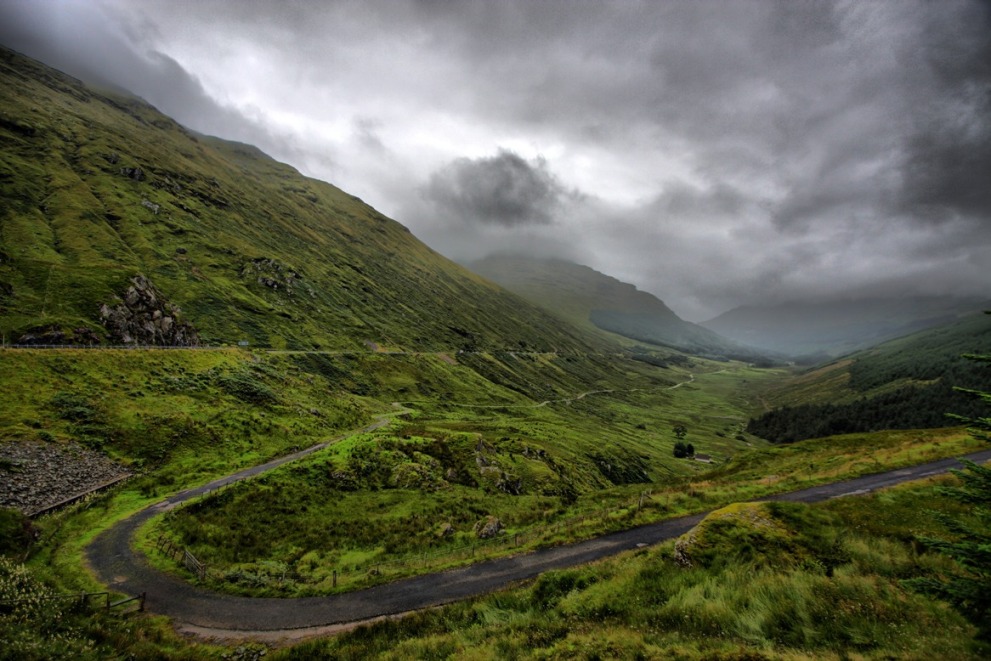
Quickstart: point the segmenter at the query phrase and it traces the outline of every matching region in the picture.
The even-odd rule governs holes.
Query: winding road
[[[546,571],[583,564],[629,550],[670,540],[688,531],[704,517],[704,513],[659,522],[568,545],[482,562],[462,568],[410,578],[350,593],[307,598],[247,598],[208,591],[151,568],[143,556],[129,545],[137,529],[150,518],[211,489],[263,472],[316,451],[329,444],[324,443],[276,460],[226,477],[199,488],[188,490],[140,511],[99,534],[86,549],[86,559],[98,578],[113,590],[131,594],[147,593],[146,610],[172,617],[179,629],[208,637],[269,639],[294,638],[336,630],[334,625],[365,621],[445,604],[494,591],[534,577]],[[877,489],[946,472],[961,465],[959,460],[952,458],[773,496],[766,499],[814,503],[832,498],[866,493]],[[962,457],[979,463],[991,461],[991,449]],[[382,419],[368,429],[388,423]]]

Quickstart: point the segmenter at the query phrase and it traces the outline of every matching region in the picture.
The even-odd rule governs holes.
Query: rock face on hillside
[[[243,278],[255,278],[258,283],[273,290],[282,291],[291,296],[295,294],[297,289],[301,287],[303,277],[297,270],[271,258],[260,257],[252,260],[241,267],[240,274]],[[306,291],[311,297],[315,295],[312,289],[306,286]]]
[[[131,279],[131,283],[116,305],[103,304],[100,309],[100,320],[107,329],[110,341],[114,343],[127,344],[173,346],[199,346],[199,338],[194,328],[179,318],[180,311],[178,307],[166,301],[147,278],[140,274]]]
[[[90,328],[80,327],[70,330],[63,329],[58,325],[44,325],[29,329],[17,339],[17,344],[34,346],[67,345],[92,345],[99,344],[101,340],[100,336]]]

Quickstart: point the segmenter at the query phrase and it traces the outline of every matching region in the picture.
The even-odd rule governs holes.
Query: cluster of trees
[[[675,458],[686,458],[694,456],[695,450],[693,445],[684,441],[688,431],[684,425],[676,425],[672,430],[677,440],[673,449],[673,454]]]
[[[982,407],[980,402],[953,387],[947,381],[941,380],[931,386],[909,386],[870,398],[862,398],[846,404],[805,405],[775,409],[749,421],[746,431],[775,443],[784,443],[839,434],[876,431],[887,429],[909,429],[947,427],[955,424],[944,412],[952,411],[967,418],[975,418],[980,415]]]
[[[946,418],[946,412],[954,412],[966,418],[975,418],[981,415],[981,404],[977,398],[969,397],[961,390],[991,391],[991,371],[971,357],[975,354],[991,354],[991,335],[985,315],[975,315],[952,325],[928,331],[881,345],[858,355],[849,368],[849,388],[865,394],[863,398],[844,404],[808,405],[784,408],[770,412],[750,421],[746,430],[771,441],[781,443],[845,433],[867,432],[888,429],[932,428],[955,424]],[[899,384],[904,384],[875,397],[866,397],[871,390],[891,388]]]
[[[850,378],[848,385],[854,390],[865,392],[901,379],[909,379],[919,382],[941,380],[959,387],[987,389],[991,388],[991,374],[980,362],[969,359],[967,355],[991,353],[991,333],[988,326],[988,319],[981,314],[949,327],[936,329],[875,348],[868,354],[857,359],[849,368]]]

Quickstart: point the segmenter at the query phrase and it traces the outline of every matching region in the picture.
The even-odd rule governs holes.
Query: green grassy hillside
[[[314,589],[329,571],[354,563],[402,558],[414,549],[439,551],[474,539],[473,525],[491,514],[512,530],[526,531],[609,501],[624,502],[644,489],[677,484],[709,465],[673,457],[674,426],[685,426],[695,447],[722,462],[758,441],[742,434],[742,425],[757,404],[746,396],[744,384],[779,376],[734,363],[693,362],[689,367],[663,369],[620,356],[500,353],[451,354],[408,354],[300,352],[248,352],[240,350],[55,350],[10,349],[0,352],[0,376],[10,393],[0,413],[0,439],[56,445],[75,442],[108,454],[140,474],[124,488],[123,500],[158,497],[350,432],[351,436],[306,460],[184,512],[169,530],[183,543],[235,577],[265,562],[296,564],[305,555],[310,578],[299,581],[299,590]],[[268,534],[239,539],[237,521],[265,521]],[[379,415],[393,422],[372,432],[353,435]],[[440,524],[452,525],[451,535],[437,536]],[[341,534],[326,535],[327,524]],[[212,529],[227,531],[215,539]],[[16,467],[0,466],[1,475]]]
[[[98,90],[8,50],[0,49],[0,199],[0,329],[6,342],[62,343],[235,344],[282,348],[365,348],[366,342],[386,348],[429,349],[587,349],[590,342],[603,345],[436,254],[398,224],[334,186],[305,177],[249,146],[193,134],[139,99]]]
[[[977,314],[951,324],[893,340],[783,381],[762,393],[765,402],[774,409],[751,421],[748,431],[773,441],[785,442],[834,434],[887,429],[945,426],[954,422],[945,415],[951,413],[971,418],[983,415],[981,401],[954,388],[988,390],[991,386],[991,372],[986,365],[967,359],[965,354],[991,354],[991,316]]]
[[[710,357],[729,357],[742,360],[767,361],[759,351],[728,340],[710,330],[683,320],[654,295],[587,267],[562,260],[497,255],[469,264],[470,268],[534,303],[581,327],[603,331],[630,339]]]
[[[946,534],[945,526],[932,511],[959,517],[961,506],[942,495],[937,485],[921,484],[870,496],[838,500],[814,506],[780,503],[737,505],[714,513],[685,538],[583,568],[549,572],[527,587],[364,627],[332,639],[305,643],[274,655],[276,659],[345,658],[367,655],[385,659],[424,658],[467,659],[723,659],[727,660],[880,659],[986,659],[989,646],[974,640],[974,628],[956,612],[903,586],[902,579],[953,572],[952,564],[937,554],[919,554],[913,546],[914,534]]]

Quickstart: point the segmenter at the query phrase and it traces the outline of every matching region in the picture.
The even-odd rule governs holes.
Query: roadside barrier
[[[143,592],[138,595],[124,598],[113,602],[109,591],[98,592],[65,593],[43,596],[34,596],[23,599],[0,601],[0,609],[12,607],[22,602],[49,601],[72,602],[76,606],[82,609],[91,610],[101,609],[109,612],[115,609],[137,602],[136,612],[143,612],[147,593]],[[103,604],[95,603],[103,600]]]

